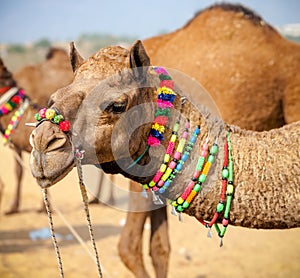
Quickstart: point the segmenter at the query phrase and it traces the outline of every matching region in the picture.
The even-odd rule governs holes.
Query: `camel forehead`
[[[84,78],[90,78],[103,79],[116,73],[129,66],[129,51],[126,49],[119,46],[110,46],[101,49],[96,53],[85,61],[79,68],[76,73],[75,77]]]

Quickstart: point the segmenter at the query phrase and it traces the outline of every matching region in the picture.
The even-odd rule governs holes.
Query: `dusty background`
[[[252,230],[230,226],[226,234],[223,247],[219,249],[217,236],[212,239],[207,238],[205,228],[192,218],[184,215],[184,222],[179,224],[178,219],[170,215],[169,227],[172,249],[168,277],[214,278],[233,277],[283,277],[295,278],[300,277],[300,229],[267,231],[263,230]],[[23,184],[21,207],[21,213],[14,215],[7,216],[3,213],[8,210],[15,188],[15,183],[12,151],[0,144],[0,175],[5,185],[0,208],[0,278],[31,277],[47,278],[59,277],[57,262],[51,239],[42,239],[32,240],[29,235],[33,231],[49,227],[47,216],[36,212],[41,205],[42,199],[41,192],[31,175],[27,167]],[[94,205],[90,209],[96,240],[104,277],[134,277],[123,264],[118,256],[117,245],[123,222],[126,216],[126,212],[106,206]],[[67,223],[73,227],[91,250],[88,231],[82,205],[76,172],[74,170],[66,179],[55,186],[50,190],[53,205],[61,212]],[[62,236],[59,242],[65,276],[66,278],[97,277],[96,267],[90,255],[75,238],[68,240],[71,233],[67,226],[58,213],[53,213],[56,233]],[[144,237],[145,265],[153,278],[154,274],[148,254],[149,226],[147,222]],[[127,181],[120,177],[118,179],[122,193],[117,199],[119,203],[126,207],[126,197]],[[29,156],[26,153],[24,160],[27,166]],[[96,183],[98,176],[93,174],[92,180]]]

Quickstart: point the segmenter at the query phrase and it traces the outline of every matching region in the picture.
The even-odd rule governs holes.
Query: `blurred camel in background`
[[[72,81],[73,77],[69,56],[67,52],[60,48],[51,48],[46,56],[46,60],[40,64],[25,66],[15,72],[12,76],[1,60],[0,67],[0,89],[6,86],[11,87],[17,87],[23,89],[27,98],[30,99],[30,106],[25,113],[24,116],[11,137],[11,140],[9,145],[13,150],[15,154],[15,171],[17,184],[15,194],[10,209],[5,213],[8,214],[16,213],[19,211],[21,195],[21,186],[23,175],[22,151],[30,152],[31,148],[29,141],[30,128],[26,127],[23,118],[25,118],[27,122],[33,120],[33,110],[46,105],[51,94],[56,90],[68,84]],[[15,111],[15,110],[5,115],[0,116],[1,131],[4,133]],[[43,204],[40,210],[44,210]]]

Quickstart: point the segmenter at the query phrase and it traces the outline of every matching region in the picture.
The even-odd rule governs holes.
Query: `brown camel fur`
[[[65,50],[58,48],[51,48],[48,53],[44,62],[39,64],[24,67],[18,70],[12,77],[1,60],[0,66],[1,82],[0,87],[4,86],[5,82],[18,85],[18,87],[23,88],[26,94],[30,99],[32,104],[36,106],[42,107],[46,105],[50,96],[55,90],[68,84],[73,80],[73,73],[71,69],[69,56]],[[24,126],[24,122],[22,121],[12,137],[12,144],[10,145],[14,150],[17,157],[15,161],[15,169],[17,185],[15,195],[10,208],[5,214],[11,214],[19,212],[21,193],[21,186],[23,174],[22,155],[22,151],[31,152],[31,147],[29,143],[29,133],[28,128]],[[11,113],[0,118],[2,128],[6,128],[9,121],[14,111]],[[32,117],[31,113],[27,113],[27,121]],[[22,136],[22,131],[25,134]],[[41,210],[43,210],[44,206],[43,205]]]
[[[299,122],[292,124],[280,129],[260,133],[249,131],[245,131],[233,126],[224,124],[220,119],[212,119],[206,111],[194,106],[191,102],[187,102],[184,106],[182,113],[185,117],[189,118],[192,126],[200,124],[203,131],[193,153],[198,153],[199,145],[207,136],[208,129],[210,142],[217,138],[221,150],[225,129],[232,130],[231,139],[233,147],[233,158],[235,165],[234,171],[236,188],[235,195],[230,216],[232,224],[255,228],[289,228],[299,226],[299,189],[297,185],[299,177],[299,167],[293,167],[293,163],[298,163],[299,157]],[[119,47],[109,47],[101,50],[82,64],[82,59],[77,59],[73,48],[73,67],[76,71],[73,83],[66,87],[59,90],[51,97],[50,106],[58,109],[74,125],[79,108],[90,95],[97,94],[97,99],[93,98],[94,102],[101,101],[92,111],[96,115],[88,115],[88,120],[96,116],[96,121],[89,125],[80,120],[79,124],[85,124],[82,128],[75,144],[80,143],[86,153],[83,163],[100,164],[105,171],[111,173],[120,173],[138,182],[149,182],[154,174],[142,178],[138,176],[138,172],[129,174],[119,166],[119,161],[128,166],[127,156],[123,157],[125,143],[128,135],[126,129],[130,128],[130,122],[123,122],[123,125],[118,126],[119,132],[112,145],[111,136],[116,123],[124,112],[138,104],[151,102],[155,100],[154,82],[157,86],[157,76],[151,73],[148,81],[153,83],[153,87],[141,89],[127,89],[126,94],[122,92],[120,82],[124,80],[129,87],[145,75],[144,71],[135,70],[127,72],[125,77],[120,74],[115,78],[111,78],[106,82],[98,82],[124,69],[133,68],[137,66],[149,66],[149,59],[144,50],[141,43],[137,42],[129,51]],[[31,166],[32,172],[41,187],[49,187],[65,176],[74,167],[73,148],[68,135],[59,130],[58,126],[44,121],[32,134],[33,150],[31,156]],[[207,219],[211,217],[219,197],[219,175],[217,182],[214,178],[220,171],[222,157],[218,157],[212,177],[208,177],[209,186],[194,200],[187,212],[191,215]],[[150,124],[140,126],[136,131],[129,144],[129,152],[134,159],[145,150],[146,139],[150,128]],[[174,186],[167,197],[173,197],[183,191],[183,187],[191,176],[191,169],[194,169],[196,156],[192,156],[178,180],[174,181]],[[163,156],[163,152],[154,152],[154,158],[153,169],[158,169]],[[112,147],[120,153],[120,158],[117,164],[112,151]],[[149,163],[148,153],[138,163],[142,165]],[[90,145],[94,133],[96,137],[95,144]],[[154,111],[146,110],[150,115]],[[96,151],[96,159],[92,155]],[[177,100],[175,107],[180,105]],[[285,207],[279,205],[286,203]]]
[[[300,119],[300,45],[283,38],[274,28],[269,25],[259,16],[252,11],[239,5],[227,4],[216,4],[200,12],[183,27],[171,33],[144,40],[143,43],[153,65],[162,65],[169,68],[177,69],[194,78],[211,94],[219,109],[224,120],[232,124],[236,124],[243,128],[255,130],[268,130]]]

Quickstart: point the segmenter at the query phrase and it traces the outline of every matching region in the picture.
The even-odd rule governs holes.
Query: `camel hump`
[[[49,60],[55,57],[55,56],[62,55],[68,57],[68,54],[66,50],[62,48],[56,47],[50,47],[45,57],[47,61],[48,60]]]
[[[224,2],[222,3],[217,3],[197,12],[193,18],[189,21],[187,23],[184,27],[186,27],[192,23],[194,19],[195,19],[205,13],[208,12],[216,10],[221,10],[226,12],[230,12],[237,13],[241,15],[245,18],[249,20],[253,23],[257,25],[265,26],[265,25],[273,29],[272,27],[265,22],[263,18],[251,9],[241,4],[233,4]]]

